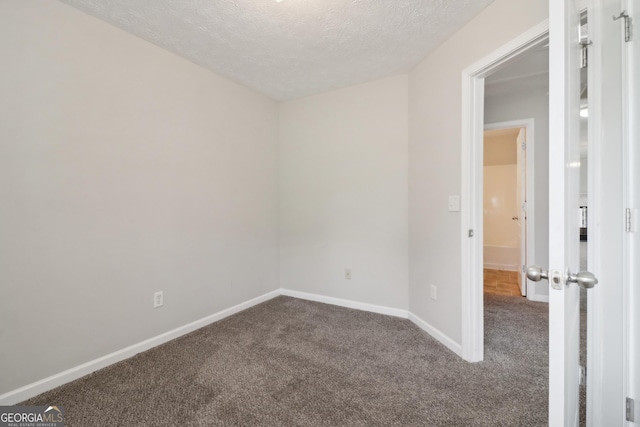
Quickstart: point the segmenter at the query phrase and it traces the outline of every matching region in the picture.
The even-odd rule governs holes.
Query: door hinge
[[[473,229],[469,229],[468,232],[468,237],[474,237],[474,231]]]
[[[588,46],[592,44],[592,41],[587,41],[583,42],[580,42],[581,50],[581,61],[580,68],[584,69],[588,67]]]
[[[626,10],[624,10],[617,16],[613,15],[613,20],[616,21],[622,19],[624,20],[624,30],[625,42],[629,42],[631,40],[630,29],[630,18]]]
[[[521,147],[522,145],[522,151],[526,151],[526,141],[523,141]]]
[[[628,397],[626,398],[625,407],[626,417],[626,421],[635,422],[635,420],[634,399]]]
[[[580,364],[579,369],[579,385],[586,385],[586,381],[587,371],[585,366],[581,366]]]

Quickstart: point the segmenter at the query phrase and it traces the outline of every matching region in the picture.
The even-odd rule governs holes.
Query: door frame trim
[[[545,20],[462,71],[462,118],[461,141],[461,255],[462,353],[464,359],[471,362],[482,361],[484,356],[484,339],[483,294],[482,287],[477,284],[482,282],[483,272],[483,255],[482,244],[483,240],[482,217],[478,212],[482,207],[482,179],[478,182],[476,178],[482,169],[483,158],[482,145],[484,125],[484,80],[487,75],[504,67],[515,57],[528,50],[539,46],[547,42],[549,35],[549,21]],[[473,230],[473,237],[469,237],[469,230]]]

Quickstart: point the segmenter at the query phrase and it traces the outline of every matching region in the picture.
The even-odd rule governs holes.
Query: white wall
[[[407,76],[403,75],[280,104],[280,264],[281,284],[283,288],[402,309],[408,309],[407,184],[407,129],[408,123]],[[351,268],[352,280],[345,280],[345,268]]]
[[[503,134],[492,132],[484,132],[483,145],[483,223],[483,230],[484,246],[512,247],[519,253],[520,238],[518,236],[520,227],[517,222],[512,220],[513,215],[520,215],[517,200],[517,152],[516,147],[518,135],[518,129],[514,129],[508,134]],[[513,267],[517,269],[519,254]],[[484,260],[486,265],[488,260],[485,252]]]
[[[516,198],[517,192],[517,165],[496,165],[484,166],[484,189],[483,196],[484,213],[483,217],[484,257],[484,268],[517,271],[520,263],[520,252],[519,227],[518,222],[512,220],[513,215],[518,215]],[[516,141],[512,141],[514,148]]]
[[[459,213],[448,211],[448,196],[461,194],[461,76],[462,70],[549,17],[547,0],[496,0],[473,20],[444,43],[409,74],[409,162],[410,310],[454,341],[461,343],[461,319],[460,234],[461,226]],[[438,301],[429,298],[429,284],[438,285]]]
[[[535,224],[535,252],[533,257],[528,256],[529,265],[535,264],[544,266],[548,264],[548,235],[549,231],[548,210],[549,173],[548,169],[549,121],[548,75],[541,75],[536,77],[532,77],[518,85],[509,84],[509,90],[496,90],[496,96],[486,95],[485,100],[485,123],[493,123],[530,118],[534,119],[534,170]],[[535,294],[539,297],[543,298],[548,295],[549,287],[546,281],[528,283],[535,287]]]
[[[57,2],[42,0],[0,2],[1,54],[0,93],[0,394],[140,341],[278,288],[277,263],[277,105],[272,101],[122,31]],[[152,293],[163,289],[166,306],[153,310]]]
[[[518,190],[516,185],[517,165],[493,165],[484,167],[484,245],[518,247],[520,243],[518,236],[518,223],[512,220],[513,215],[518,215],[516,196]]]

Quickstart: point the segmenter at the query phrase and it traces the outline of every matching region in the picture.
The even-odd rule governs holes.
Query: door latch
[[[564,275],[561,271],[557,270],[551,270],[549,273],[549,279],[551,287],[556,290],[562,290],[564,285],[565,285],[565,279]]]

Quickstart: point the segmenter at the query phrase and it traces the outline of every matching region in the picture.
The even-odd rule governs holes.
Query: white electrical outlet
[[[160,292],[155,292],[153,298],[153,308],[158,308],[162,306],[163,306],[163,291],[158,291]]]
[[[437,300],[437,286],[433,285],[431,285],[430,288],[431,299],[436,300]]]
[[[351,280],[351,270],[349,269],[345,269],[345,279],[350,280]]]
[[[451,195],[449,196],[448,205],[448,210],[451,212],[459,212],[460,210],[460,197],[457,195]]]

